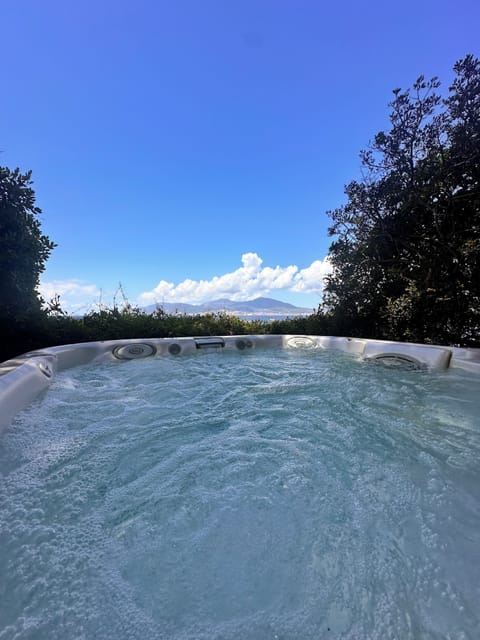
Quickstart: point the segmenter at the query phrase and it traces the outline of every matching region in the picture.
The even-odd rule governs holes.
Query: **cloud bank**
[[[325,276],[331,272],[331,265],[327,256],[322,260],[316,260],[308,267],[301,269],[294,265],[284,267],[278,266],[274,267],[262,266],[263,260],[255,253],[244,253],[241,259],[243,266],[232,272],[219,276],[215,276],[210,280],[197,280],[187,279],[177,285],[162,279],[153,290],[141,293],[139,297],[139,305],[167,302],[184,302],[196,304],[220,298],[227,298],[238,301],[269,295],[273,291],[284,290],[298,293],[322,295],[324,280]]]
[[[228,298],[235,301],[241,301],[269,295],[279,291],[310,295],[321,297],[325,276],[331,272],[331,265],[328,258],[313,261],[308,267],[301,269],[295,265],[269,267],[263,266],[263,260],[255,253],[244,253],[241,258],[242,266],[232,272],[217,276],[209,280],[199,280],[187,279],[177,284],[162,279],[153,290],[141,293],[135,301],[133,294],[130,301],[142,307],[153,303],[174,302],[183,302],[197,304],[221,298]],[[47,302],[57,294],[60,295],[60,304],[65,311],[75,314],[83,314],[97,308],[101,302],[105,304],[112,304],[114,294],[104,291],[97,285],[78,279],[42,281],[37,290]]]

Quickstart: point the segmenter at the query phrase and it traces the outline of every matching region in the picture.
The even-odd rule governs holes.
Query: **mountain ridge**
[[[221,298],[203,303],[199,304],[165,302],[146,306],[141,309],[147,313],[152,313],[158,308],[162,308],[166,313],[173,314],[191,314],[195,315],[207,313],[229,312],[233,315],[242,316],[287,316],[310,315],[315,311],[312,308],[298,307],[290,303],[283,302],[272,298],[263,297],[259,297],[251,300],[239,301],[233,301],[227,298]]]

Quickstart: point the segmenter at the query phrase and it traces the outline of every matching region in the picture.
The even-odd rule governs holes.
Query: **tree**
[[[35,204],[35,194],[32,188],[31,172],[22,174],[19,169],[11,170],[5,167],[0,167],[0,317],[2,324],[15,322],[23,325],[33,315],[41,313],[42,301],[37,292],[40,274],[44,271],[46,261],[55,245],[46,235],[42,234],[38,216],[42,212]]]
[[[347,204],[329,213],[333,221],[329,233],[337,237],[330,247],[330,257],[334,268],[326,286],[325,304],[338,326],[355,335],[422,341],[474,344],[480,340],[480,61],[469,55],[454,65],[456,76],[445,100],[436,93],[441,83],[435,78],[427,82],[422,75],[408,91],[395,90],[390,113],[391,130],[377,134],[369,148],[360,155],[364,176],[361,181],[353,181],[346,186]]]

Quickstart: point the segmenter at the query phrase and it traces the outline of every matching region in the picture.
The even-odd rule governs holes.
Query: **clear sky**
[[[1,57],[0,144],[2,165],[32,170],[44,230],[57,244],[42,278],[42,291],[48,296],[59,291],[68,310],[87,310],[101,297],[108,303],[120,281],[131,302],[178,301],[198,302],[219,297],[246,299],[264,295],[310,307],[318,305],[329,244],[327,211],[344,203],[343,185],[359,175],[359,152],[379,130],[388,126],[388,106],[394,87],[409,87],[418,75],[439,76],[446,91],[455,61],[468,53],[480,56],[480,4],[479,0],[325,1],[319,0],[88,0],[24,0],[20,2],[0,0]]]

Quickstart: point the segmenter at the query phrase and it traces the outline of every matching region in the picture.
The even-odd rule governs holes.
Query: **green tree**
[[[445,100],[438,94],[439,82],[436,78],[426,82],[421,76],[409,91],[395,90],[390,113],[391,130],[377,134],[369,149],[360,153],[364,179],[352,182],[346,186],[347,204],[329,213],[333,221],[329,232],[336,237],[329,250],[334,269],[327,282],[325,304],[338,330],[356,335],[425,341],[474,344],[480,339],[480,61],[469,54],[454,66],[456,77]]]
[[[42,307],[43,302],[37,291],[40,275],[43,271],[47,259],[55,245],[42,233],[38,215],[42,212],[35,205],[35,195],[31,185],[31,172],[22,174],[19,169],[11,170],[5,167],[0,167],[0,354],[0,361],[46,344],[49,340],[49,319]]]
[[[38,215],[42,212],[35,204],[35,194],[32,188],[31,172],[22,174],[19,169],[11,170],[5,167],[0,167],[0,320],[21,323],[33,315],[40,313],[42,301],[37,292],[39,277],[45,267],[45,263],[55,245],[48,237],[42,234]]]

